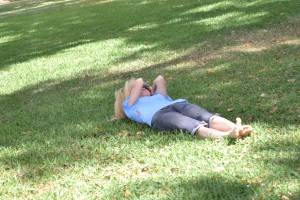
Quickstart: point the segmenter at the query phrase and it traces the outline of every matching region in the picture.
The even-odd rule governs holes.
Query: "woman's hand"
[[[163,76],[162,75],[158,75],[153,82],[152,90],[152,94],[157,93],[161,94],[162,95],[167,96],[167,83]]]

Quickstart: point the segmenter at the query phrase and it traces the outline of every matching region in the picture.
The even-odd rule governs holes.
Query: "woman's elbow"
[[[156,83],[166,83],[166,82],[165,78],[161,75],[157,76],[157,78],[155,80]]]
[[[144,83],[143,78],[139,78],[135,80],[135,84],[138,85],[143,85]]]
[[[158,75],[157,78],[158,79],[163,79],[164,81],[164,77],[162,75]]]
[[[136,78],[136,82],[143,82],[143,78],[138,78],[137,80]]]

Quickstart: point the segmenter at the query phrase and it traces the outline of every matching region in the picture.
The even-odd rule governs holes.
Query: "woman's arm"
[[[137,78],[139,79],[136,79],[134,84],[130,92],[130,98],[128,102],[129,107],[130,106],[134,104],[140,96],[143,86],[144,82],[142,78]]]
[[[167,83],[163,76],[162,75],[158,75],[160,76],[157,76],[153,82],[152,91],[153,95],[155,92],[165,96],[167,96]]]

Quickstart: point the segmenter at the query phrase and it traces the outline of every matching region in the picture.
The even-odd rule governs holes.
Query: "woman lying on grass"
[[[237,125],[226,119],[211,113],[204,109],[196,105],[189,103],[184,99],[172,100],[167,94],[167,85],[165,80],[160,74],[153,82],[153,86],[149,87],[143,80],[142,78],[132,79],[126,82],[124,87],[115,92],[116,99],[115,104],[115,118],[120,119],[126,117],[136,122],[148,124],[148,125],[161,131],[182,130],[187,131],[194,135],[204,138],[222,138],[224,137],[239,138],[249,135],[253,128],[249,125],[241,125],[241,121],[237,117]]]

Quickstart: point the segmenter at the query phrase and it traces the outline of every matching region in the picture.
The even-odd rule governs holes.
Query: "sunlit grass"
[[[222,2],[217,2],[212,4],[206,5],[199,7],[194,8],[187,11],[188,12],[183,13],[184,15],[187,14],[191,14],[203,12],[208,12],[212,10],[221,8],[222,9],[232,6],[234,6],[235,5],[233,1],[220,1]]]
[[[29,1],[25,0],[0,7],[0,189],[0,199],[214,199],[298,199],[300,190],[299,157],[300,133],[299,121],[300,113],[298,100],[299,88],[299,6],[298,1],[249,0],[221,1],[150,1],[135,0],[129,1]],[[182,97],[234,121],[237,115],[256,129],[253,135],[242,140],[197,140],[184,132],[161,133],[142,125],[135,124],[127,120],[112,121],[114,97],[114,90],[122,85],[130,77],[144,77],[149,83],[157,74],[164,74],[168,81],[170,95],[176,98]]]
[[[239,26],[240,23],[247,24],[249,24],[260,21],[261,20],[260,18],[267,15],[269,13],[265,12],[261,12],[249,15],[244,13],[238,12],[233,12],[229,13],[226,13],[226,14],[210,18],[208,18],[198,21],[194,21],[193,24],[204,25],[211,27],[212,30],[217,30],[223,28],[227,26],[231,27],[237,25]]]

